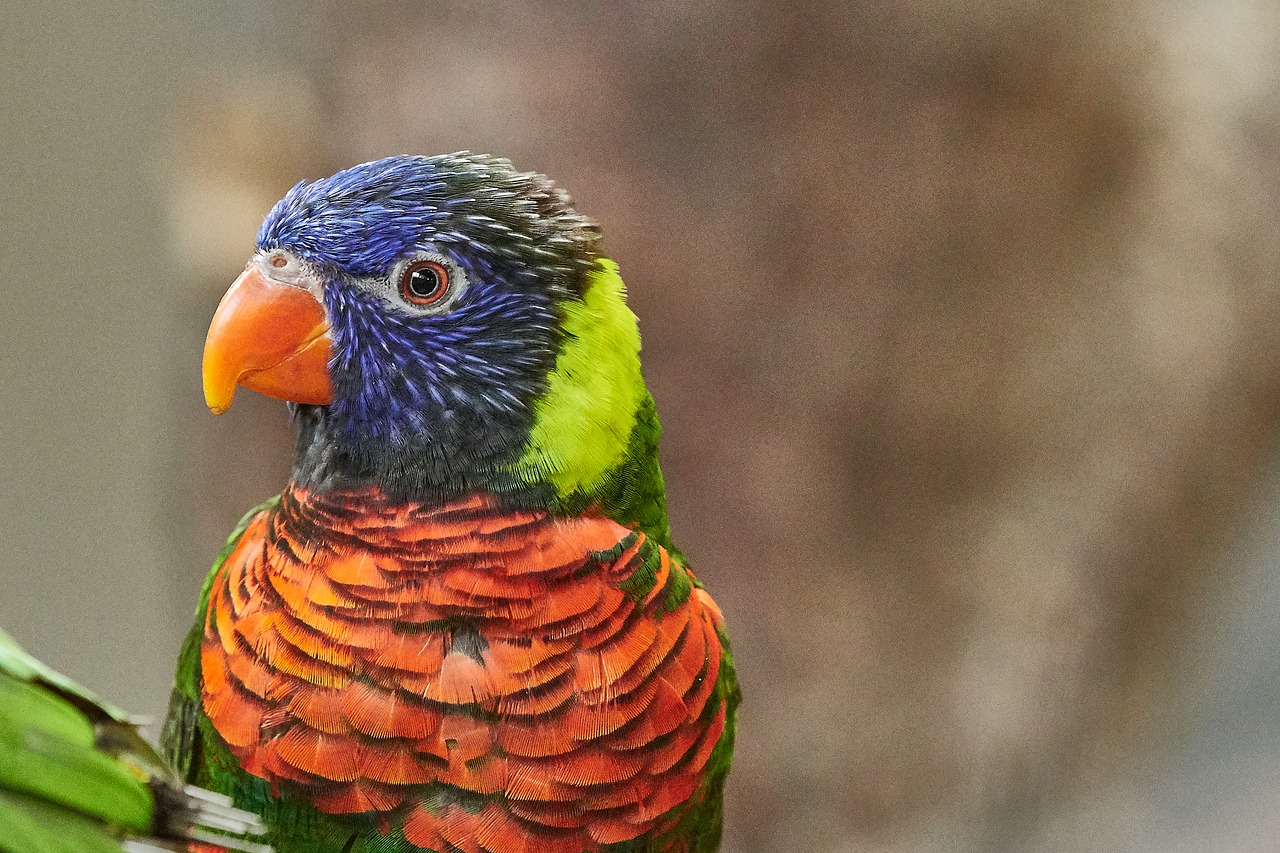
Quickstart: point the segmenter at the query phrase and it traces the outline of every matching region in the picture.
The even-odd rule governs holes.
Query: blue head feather
[[[598,229],[573,211],[568,197],[543,176],[515,171],[508,161],[463,153],[433,157],[396,156],[353,167],[321,180],[296,185],[266,217],[257,239],[260,250],[286,249],[310,264],[322,277],[335,354],[329,369],[335,397],[330,407],[297,407],[302,429],[295,479],[313,485],[377,484],[387,491],[420,496],[483,487],[498,490],[514,488],[501,474],[522,450],[533,422],[533,405],[544,391],[560,345],[559,304],[580,295],[584,273],[594,265]],[[464,273],[468,286],[444,314],[422,314],[390,304],[368,283],[386,280],[398,263],[423,252],[442,253]]]

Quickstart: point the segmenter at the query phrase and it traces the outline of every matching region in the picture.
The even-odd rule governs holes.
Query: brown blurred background
[[[1280,431],[1280,9],[1267,0],[1089,0],[1073,5],[1026,0],[590,3],[311,2],[0,3],[0,354],[0,622],[39,655],[134,709],[159,714],[201,577],[240,513],[284,484],[292,438],[282,404],[245,394],[217,421],[202,410],[198,366],[205,325],[221,292],[248,257],[260,216],[295,181],[389,153],[481,149],[555,176],[603,226],[642,321],[647,375],[665,420],[664,457],[676,535],[730,619],[745,694],[725,851],[1272,851],[1280,828]]]

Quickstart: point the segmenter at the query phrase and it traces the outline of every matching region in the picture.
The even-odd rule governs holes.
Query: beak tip
[[[230,407],[234,395],[235,387],[233,383],[230,388],[220,393],[214,389],[206,387],[205,392],[205,402],[210,411],[215,415],[220,415],[226,412]]]

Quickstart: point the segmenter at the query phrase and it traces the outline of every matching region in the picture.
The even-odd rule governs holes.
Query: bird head
[[[257,252],[217,308],[205,345],[204,384],[207,403],[216,414],[229,408],[237,384],[291,402],[301,427],[295,478],[311,484],[371,483],[402,493],[550,487],[563,495],[588,488],[623,461],[637,412],[648,397],[639,371],[639,336],[614,264],[598,255],[599,229],[574,211],[569,197],[542,175],[516,171],[507,160],[463,153],[431,157],[397,156],[362,164],[320,180],[299,183],[269,212],[258,235]]]

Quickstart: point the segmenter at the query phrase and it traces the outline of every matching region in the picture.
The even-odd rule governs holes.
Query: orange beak
[[[216,311],[207,336],[203,359],[203,380],[206,403],[213,413],[220,414],[229,409],[237,384],[278,399],[307,404],[331,404],[332,390],[328,369],[331,353],[330,329],[323,305],[308,289],[268,278],[255,260],[245,270],[225,294]]]

